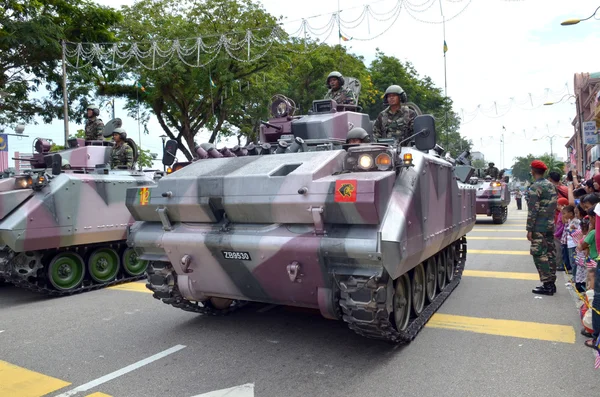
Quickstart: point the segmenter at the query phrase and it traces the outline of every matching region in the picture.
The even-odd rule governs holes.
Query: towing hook
[[[186,254],[181,259],[181,263],[184,273],[192,273],[193,271],[193,269],[189,269],[190,266],[192,261],[190,260],[192,259],[190,255]]]

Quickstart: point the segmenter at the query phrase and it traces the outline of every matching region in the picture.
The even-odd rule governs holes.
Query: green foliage
[[[44,122],[49,123],[54,119],[63,117],[62,102],[61,40],[74,41],[110,42],[114,40],[114,35],[108,30],[121,20],[120,14],[109,8],[100,6],[89,0],[5,0],[0,11],[0,93],[0,125],[35,122],[34,117],[41,116]],[[70,118],[80,123],[83,117],[88,95],[97,77],[89,72],[83,73],[69,72],[69,99]],[[51,92],[47,98],[32,98],[42,86]],[[79,101],[79,108],[75,108],[74,101]]]
[[[148,150],[142,149],[138,147],[138,155],[137,164],[140,169],[145,168],[152,167],[153,165],[153,156],[151,155],[150,150]]]
[[[531,170],[531,162],[535,160],[540,160],[544,162],[548,168],[546,175],[547,176],[549,172],[558,172],[561,176],[564,175],[564,163],[556,160],[547,154],[540,156],[536,156],[529,154],[524,157],[516,157],[515,162],[512,167],[512,171],[513,177],[522,181],[533,181],[530,174]]]
[[[58,145],[54,143],[52,143],[50,148],[49,151],[50,153],[61,151],[65,149],[65,146],[63,145]]]
[[[474,168],[479,169],[485,169],[486,167],[485,161],[481,159],[475,159],[477,160],[473,160],[472,163],[471,163]]]

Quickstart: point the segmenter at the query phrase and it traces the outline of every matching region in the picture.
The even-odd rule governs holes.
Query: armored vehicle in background
[[[508,211],[508,206],[511,200],[511,196],[508,184],[509,180],[509,176],[505,176],[497,180],[493,180],[489,177],[479,177],[473,183],[477,190],[476,207],[476,211],[477,215],[484,215],[491,216],[494,224],[502,224],[507,221]]]
[[[440,156],[443,151],[437,146],[433,116],[423,114],[415,119],[414,147],[401,147],[392,141],[363,144],[345,144],[348,130],[360,126],[373,135],[369,116],[327,100],[313,101],[313,110],[304,116],[294,116],[292,100],[278,95],[271,109],[273,117],[261,126],[260,144],[218,150],[208,143],[196,146],[197,161],[174,164],[175,171],[147,189],[128,189],[127,206],[136,220],[129,233],[128,242],[143,260],[149,261],[147,286],[155,298],[183,310],[213,315],[230,313],[250,301],[318,309],[324,317],[345,321],[352,330],[363,336],[395,342],[408,342],[414,337],[460,281],[466,256],[466,235],[475,223],[475,189],[467,183],[473,168],[458,162],[455,166]],[[163,160],[167,166],[173,162],[177,142],[168,141]]]
[[[34,154],[31,159],[31,170],[0,180],[0,278],[17,286],[52,295],[72,294],[145,277],[147,263],[138,259],[134,251],[126,245],[126,230],[134,221],[125,205],[126,189],[130,187],[154,185],[154,179],[142,172],[130,170],[112,170],[108,168],[113,142],[103,141],[88,141],[77,138],[69,139],[67,149],[50,154],[50,141],[38,138],[33,142]],[[114,120],[105,127],[105,136],[111,136]],[[128,139],[129,144],[135,147],[135,143]],[[134,161],[138,152],[134,148]]]

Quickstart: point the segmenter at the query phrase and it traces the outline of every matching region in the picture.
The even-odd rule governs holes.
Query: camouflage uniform
[[[104,127],[104,122],[99,118],[95,117],[87,120],[85,126],[85,140],[101,140]]]
[[[121,145],[117,146],[117,145],[113,146],[111,154],[111,162],[110,164],[112,169],[122,166],[126,165],[130,170],[133,166],[133,150],[125,141]]]
[[[556,190],[552,184],[546,179],[541,178],[532,183],[529,189],[528,202],[528,214],[526,230],[532,233],[531,247],[530,252],[540,276],[541,283],[554,283],[556,279],[556,256],[554,240],[554,215],[557,204],[557,195]]]
[[[414,119],[417,115],[415,111],[406,106],[401,106],[399,110],[395,112],[392,112],[389,106],[379,114],[373,126],[373,133],[376,138],[394,138],[398,140],[402,140],[407,138],[413,134],[413,129]],[[409,142],[405,142],[401,146],[408,146]]]
[[[329,90],[326,94],[324,99],[331,99],[335,100],[337,104],[356,105],[356,98],[353,91],[348,88],[340,87],[340,89],[336,91]]]
[[[499,171],[497,167],[493,166],[495,167],[488,167],[485,171],[486,175],[490,175],[493,179],[498,179],[499,175]]]

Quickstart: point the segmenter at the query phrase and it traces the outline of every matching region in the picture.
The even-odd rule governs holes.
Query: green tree
[[[202,128],[209,128],[212,132],[209,142],[214,142],[226,121],[230,118],[233,109],[240,109],[239,95],[232,95],[234,91],[252,83],[252,77],[277,65],[280,44],[273,44],[265,56],[253,62],[245,62],[234,59],[228,53],[222,54],[205,68],[191,67],[174,56],[168,67],[152,70],[134,64],[125,70],[132,75],[121,75],[122,83],[118,85],[106,83],[99,93],[107,95],[116,94],[126,97],[131,115],[138,106],[137,97],[146,111],[145,117],[150,109],[169,138],[177,140],[179,148],[190,160],[192,155],[182,143],[193,149],[195,136]],[[126,41],[146,41],[150,38],[177,39],[184,37],[213,36],[215,43],[206,41],[208,45],[216,44],[220,34],[231,33],[230,38],[235,41],[244,39],[247,29],[253,29],[253,35],[258,39],[267,40],[273,28],[277,25],[277,20],[258,5],[249,0],[209,0],[202,2],[171,0],[142,0],[129,7],[123,7],[125,20],[118,35]],[[124,80],[133,75],[144,87],[144,91],[140,92]],[[246,56],[246,46],[234,51],[236,57],[243,60]],[[207,63],[214,55],[203,53],[199,55],[200,63]],[[245,103],[258,103],[255,98],[244,96]]]
[[[143,148],[138,148],[138,155],[137,164],[140,170],[145,167],[152,167],[153,165],[153,157],[149,150],[141,149]]]
[[[481,159],[477,159],[472,161],[472,166],[477,169],[485,169],[486,167],[485,161]]]
[[[44,122],[49,123],[54,119],[63,117],[61,75],[61,40],[74,41],[109,42],[113,40],[114,36],[109,29],[121,20],[120,14],[110,8],[100,6],[89,0],[5,0],[0,11],[0,126],[20,122],[28,123],[35,122],[35,116],[41,116]],[[96,78],[94,74],[74,72],[70,74],[69,97],[69,105],[70,115],[76,122],[81,123],[87,103],[87,98]],[[42,87],[49,91],[49,96],[42,98],[33,97]],[[72,106],[77,99],[79,107]]]
[[[401,86],[407,94],[408,100],[416,104],[424,114],[428,113],[433,114],[436,120],[436,130],[438,138],[438,143],[455,157],[464,150],[471,150],[472,142],[463,138],[459,133],[460,121],[458,116],[452,109],[452,100],[444,96],[441,88],[436,87],[430,77],[420,78],[417,71],[410,62],[403,63],[395,57],[385,55],[377,48],[376,57],[372,62],[369,69],[375,90],[374,103],[366,108],[372,120],[384,109],[383,102],[383,96],[388,86],[396,84]]]
[[[514,178],[523,181],[531,181],[532,179],[530,174],[531,170],[531,163],[535,160],[540,160],[544,162],[548,168],[546,175],[550,172],[556,171],[562,176],[564,173],[564,163],[556,160],[546,153],[541,156],[536,156],[529,154],[524,157],[516,157],[515,162],[512,167],[512,173]]]

